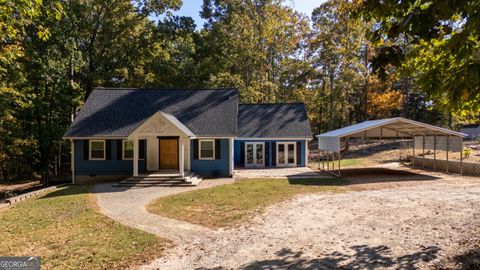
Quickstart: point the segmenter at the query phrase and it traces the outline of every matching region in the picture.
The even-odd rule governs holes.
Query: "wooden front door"
[[[178,139],[160,139],[159,142],[159,151],[160,169],[178,169]]]

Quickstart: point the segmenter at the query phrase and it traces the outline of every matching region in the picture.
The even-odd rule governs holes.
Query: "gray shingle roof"
[[[235,136],[237,127],[238,101],[238,89],[206,89],[202,90],[168,89],[153,89],[95,88],[63,137],[126,137],[156,112],[160,111],[172,114],[198,136]]]
[[[237,136],[242,138],[246,137],[255,138],[312,138],[311,130],[308,119],[306,109],[303,103],[294,103],[290,104],[239,104],[238,129]]]

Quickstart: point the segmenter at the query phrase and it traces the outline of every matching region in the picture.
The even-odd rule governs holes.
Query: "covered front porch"
[[[133,147],[133,177],[138,177],[145,176],[149,177],[154,176],[159,176],[167,177],[171,175],[176,175],[183,178],[190,173],[190,150],[191,140],[195,135],[184,125],[172,115],[164,112],[157,112],[132,133],[128,136],[128,140],[132,142]],[[138,165],[140,158],[139,148],[141,140],[146,143],[146,172],[140,174]]]

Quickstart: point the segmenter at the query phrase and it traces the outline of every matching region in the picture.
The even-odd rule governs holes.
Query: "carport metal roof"
[[[412,138],[418,136],[453,136],[462,138],[468,135],[462,133],[439,127],[408,119],[400,117],[395,118],[367,121],[356,124],[321,134],[317,135],[318,141],[318,149],[333,152],[340,152],[340,139],[343,138],[396,138],[403,138],[407,137]]]

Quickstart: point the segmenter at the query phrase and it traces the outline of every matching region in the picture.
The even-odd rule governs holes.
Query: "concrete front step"
[[[202,179],[197,175],[193,173],[190,173],[183,178],[179,175],[169,175],[151,174],[147,176],[143,175],[141,176],[131,177],[115,184],[114,187],[140,187],[163,186],[167,187],[180,186],[195,186],[199,184]]]
[[[137,184],[131,183],[119,183],[115,185],[112,186],[115,187],[190,187],[195,186],[197,185],[185,182],[183,183],[177,183],[173,184],[165,183],[146,183],[140,184],[142,183]]]
[[[122,180],[122,182],[126,182],[128,181],[132,182],[145,181],[157,182],[166,181],[185,181],[186,178],[177,177],[165,178],[158,178],[160,177],[154,178],[135,178],[131,177],[133,178],[127,178],[129,179]]]

